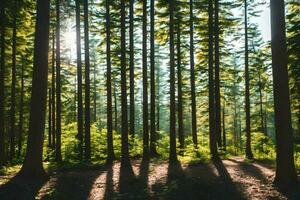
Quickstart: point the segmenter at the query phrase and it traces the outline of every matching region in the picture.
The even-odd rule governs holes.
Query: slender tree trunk
[[[151,156],[155,156],[157,155],[156,144],[157,136],[156,138],[155,111],[156,104],[155,106],[156,101],[155,84],[155,37],[154,33],[155,29],[154,30],[155,16],[155,2],[156,1],[152,0],[150,2],[150,51],[150,63],[151,73],[150,77],[151,83],[151,95],[150,116],[150,124],[151,122],[150,129],[150,152]]]
[[[178,88],[177,92],[178,98],[178,121],[178,136],[180,145],[179,148],[182,149],[184,148],[184,134],[183,119],[183,115],[182,96],[182,83],[181,64],[181,38],[180,40],[181,35],[180,24],[181,26],[180,20],[182,19],[178,18],[177,29],[177,80]]]
[[[76,44],[77,50],[77,86],[78,84],[77,91],[77,118],[77,126],[79,145],[79,160],[82,160],[83,152],[83,107],[82,88],[82,68],[81,49],[81,40],[80,21],[80,0],[76,0],[76,40],[77,46]]]
[[[116,87],[116,83],[114,78],[113,81],[114,85],[113,89],[114,103],[114,119],[115,117],[114,124],[114,130],[117,131],[118,131],[118,109],[117,100]]]
[[[52,144],[52,103],[51,98],[52,96],[51,91],[52,93],[51,88],[49,88],[48,97],[48,147],[51,148]]]
[[[225,119],[225,104],[224,102],[222,114],[223,115],[222,118],[223,119],[222,122],[222,132],[223,130],[222,139],[222,146],[224,151],[226,151],[226,134]]]
[[[130,58],[130,129],[129,133],[130,133],[133,140],[135,133],[135,97],[134,86],[135,88],[134,79],[135,78],[134,71],[134,0],[130,0],[130,8],[129,15],[130,21],[129,30],[129,34]]]
[[[60,63],[61,65],[60,56],[60,0],[56,0],[56,139],[55,158],[56,162],[61,162],[62,158],[61,153],[61,73],[60,75],[61,68]]]
[[[56,92],[55,87],[55,35],[53,30],[52,39],[52,63],[51,76],[51,80],[52,98],[51,96],[52,102],[52,148],[55,148],[56,146],[56,117],[55,112],[56,114],[56,109],[55,92]]]
[[[263,135],[267,136],[265,131],[264,124],[263,108],[263,102],[262,98],[263,100],[262,89],[261,77],[261,73],[260,70],[258,74],[259,82],[259,90],[260,106],[260,110],[261,126],[261,131],[265,134]]]
[[[48,53],[49,31],[49,20],[50,0],[37,0],[37,6],[36,29],[35,33],[34,54],[34,58],[33,71],[31,103],[30,109],[29,132],[28,137],[27,148],[25,158],[22,168],[18,175],[28,178],[33,179],[37,178],[39,180],[44,177],[46,174],[43,168],[42,160],[43,150],[43,143],[45,123],[47,92],[48,66]]]
[[[247,5],[247,0],[244,0],[244,16],[245,36],[245,102],[246,122],[246,157],[249,159],[253,159],[253,154],[251,148],[251,133],[250,114],[250,95],[249,76],[249,66],[248,55],[249,57],[248,48],[248,30]]]
[[[122,93],[121,97],[122,121],[121,126],[122,124],[121,131],[121,141],[122,139],[121,146],[122,144],[121,151],[121,165],[127,168],[130,164],[129,156],[128,143],[128,127],[127,106],[127,98],[126,77],[126,45],[125,36],[126,32],[125,19],[125,0],[121,0],[121,93]]]
[[[97,96],[96,92],[97,90],[96,81],[96,66],[94,63],[93,72],[93,122],[96,122],[97,114],[97,98],[96,94]]]
[[[208,25],[209,31],[209,121],[210,141],[210,151],[212,158],[214,158],[218,157],[217,147],[216,140],[216,127],[215,112],[214,83],[214,79],[213,58],[213,0],[209,0],[209,5],[208,9],[209,19]]]
[[[191,100],[192,118],[192,133],[193,143],[196,148],[198,144],[197,137],[197,127],[196,108],[196,102],[195,85],[195,81],[194,56],[194,27],[193,23],[194,19],[193,14],[193,0],[190,0],[190,74],[191,96]]]
[[[85,43],[84,41],[85,51],[85,122],[84,126],[85,134],[85,160],[90,160],[91,156],[90,141],[90,67],[89,48],[89,21],[88,16],[89,18],[88,4],[88,0],[84,0],[84,35]]]
[[[276,151],[277,155],[276,160],[276,173],[274,183],[282,189],[289,189],[297,183],[297,177],[294,163],[293,146],[293,137],[291,121],[290,100],[289,95],[288,74],[287,65],[288,61],[287,56],[287,51],[285,27],[285,9],[284,0],[271,0],[270,4],[271,12],[271,42],[272,58],[273,80],[274,99],[276,144]]]
[[[148,109],[148,87],[147,60],[147,0],[144,0],[143,3],[143,42],[142,51],[143,71],[143,159],[148,159],[149,157],[149,128]]]
[[[0,167],[4,165],[5,161],[5,145],[4,141],[5,137],[4,118],[5,118],[4,113],[4,80],[5,74],[4,76],[5,71],[4,67],[5,63],[5,18],[5,0],[4,0],[2,5],[0,8],[0,15],[1,19],[0,26],[0,32],[1,36],[0,40],[1,50],[0,57],[1,55],[0,66]]]
[[[17,29],[16,31],[17,12],[14,12],[13,21],[13,30],[12,43],[13,41],[12,48],[12,60],[11,85],[11,97],[10,104],[11,102],[10,113],[10,156],[9,154],[10,160],[14,158],[15,154],[15,114],[16,108],[15,110],[16,104],[16,94],[15,96],[16,90],[16,39]],[[17,0],[14,0],[14,8],[16,11],[17,7]]]
[[[218,146],[220,147],[222,146],[221,127],[221,113],[220,94],[220,78],[219,74],[220,66],[219,68],[220,63],[219,52],[219,27],[219,1],[217,0],[214,1],[215,7],[214,6],[215,28],[214,26],[215,34],[215,50],[214,48],[215,54],[215,89],[214,87],[215,93],[215,109],[216,115],[215,113],[216,126],[216,130],[215,128],[216,133],[216,137]]]
[[[160,100],[160,84],[159,86],[160,80],[160,75],[159,71],[160,71],[159,65],[157,65],[156,82],[157,87],[156,94],[156,131],[157,135],[156,136],[156,140],[160,138],[158,138],[158,133],[160,130],[160,102],[159,104]]]
[[[111,59],[110,34],[110,0],[106,0],[106,42],[106,52],[107,72],[107,121],[107,162],[110,163],[115,159],[113,144],[113,140],[112,123],[113,123],[112,118],[112,88],[111,81],[112,83],[111,74]]]
[[[177,162],[176,141],[176,113],[175,92],[175,68],[174,47],[174,3],[176,3],[172,0],[169,0],[169,35],[170,45],[169,43],[170,51],[170,134],[170,144],[169,161],[172,162]]]
[[[18,138],[18,156],[19,158],[22,152],[22,148],[23,130],[23,123],[24,101],[24,60],[22,56],[21,76],[21,84],[20,101],[19,120],[18,133],[19,131]]]

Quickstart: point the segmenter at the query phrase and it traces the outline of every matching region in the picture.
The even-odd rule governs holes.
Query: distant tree
[[[276,160],[276,173],[274,183],[282,189],[289,189],[297,183],[297,177],[294,163],[293,144],[293,138],[291,122],[291,117],[289,93],[287,61],[287,53],[285,21],[285,7],[284,0],[280,0],[276,1],[272,0],[270,3],[271,13],[271,37],[272,61],[273,77],[275,120],[276,142],[276,151],[277,155]]]
[[[45,123],[47,92],[48,66],[48,59],[49,25],[49,20],[50,0],[37,0],[37,12],[35,33],[34,54],[33,76],[32,79],[32,90],[30,112],[29,130],[27,146],[25,158],[23,165],[20,171],[17,176],[21,176],[32,179],[39,179],[44,178],[46,174],[43,167],[43,162],[42,158],[43,152],[43,144]]]
[[[21,156],[22,148],[23,130],[23,126],[24,104],[24,60],[22,55],[21,75],[21,84],[20,93],[19,112],[19,116],[18,133],[18,150],[17,154],[19,158]],[[51,136],[51,132],[50,130],[50,134]],[[51,141],[51,140],[52,139],[48,140]],[[51,128],[51,123],[50,126]]]

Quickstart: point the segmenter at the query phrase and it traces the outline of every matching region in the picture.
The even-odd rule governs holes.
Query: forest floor
[[[0,199],[36,199],[81,200],[88,199],[92,200],[107,199],[170,199],[220,200],[251,199],[255,200],[278,199],[300,199],[300,187],[293,193],[283,195],[273,186],[272,181],[274,177],[274,168],[267,164],[259,162],[248,163],[241,157],[233,157],[221,161],[217,161],[209,163],[177,164],[170,165],[167,161],[157,161],[148,163],[139,161],[132,161],[132,170],[124,169],[120,169],[120,163],[117,162],[109,166],[104,166],[97,169],[77,169],[52,172],[49,180],[33,187],[25,184],[25,188],[20,186],[6,187],[7,183],[0,187]]]

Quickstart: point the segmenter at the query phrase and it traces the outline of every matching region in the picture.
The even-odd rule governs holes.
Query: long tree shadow
[[[53,177],[54,181],[53,180],[54,184],[50,184],[48,191],[49,189],[50,191],[45,192],[45,194],[41,196],[41,199],[46,199],[44,200],[53,199],[68,199],[77,200],[88,199],[92,188],[95,183],[95,182],[100,175],[105,171],[106,167],[107,166],[103,166],[101,169],[93,170],[84,170],[84,169],[73,171],[64,171],[64,172]]]
[[[105,191],[104,195],[104,199],[107,200],[113,199],[114,189],[114,185],[113,180],[114,170],[113,168],[114,164],[108,164],[107,168],[106,181]]]
[[[8,182],[3,185],[0,186],[0,199],[3,200],[28,200],[35,199],[36,196],[38,192],[47,181],[48,180],[47,178],[43,179],[39,179],[21,178],[17,176],[15,177],[14,177]]]
[[[221,179],[224,184],[223,183],[221,188],[220,186],[220,191],[223,195],[223,199],[246,199],[241,192],[242,188],[240,188],[238,189],[236,184],[233,182],[231,177],[223,163],[221,159],[213,159],[213,163],[218,172],[219,175]]]
[[[257,167],[255,165],[244,162],[237,161],[232,159],[226,159],[228,160],[232,162],[233,162],[237,163],[240,169],[247,175],[255,178],[259,180],[263,183],[265,184],[269,183],[269,181],[265,176],[261,170]]]

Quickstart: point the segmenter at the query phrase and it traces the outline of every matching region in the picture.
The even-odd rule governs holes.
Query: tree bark
[[[195,85],[195,81],[194,56],[194,27],[193,23],[194,19],[193,14],[193,0],[190,0],[190,74],[191,96],[191,100],[192,118],[192,133],[193,143],[196,148],[198,144],[197,137],[197,126],[196,107],[196,102]]]
[[[121,0],[121,94],[122,92],[121,99],[121,111],[122,115],[121,117],[122,121],[121,126],[122,124],[121,131],[121,146],[122,144],[121,151],[121,165],[125,167],[129,167],[130,165],[129,155],[128,144],[128,127],[127,106],[127,97],[126,76],[126,45],[125,36],[126,32],[125,19],[125,0]]]
[[[22,56],[21,74],[21,84],[20,99],[20,103],[19,118],[18,135],[18,156],[19,158],[22,152],[22,148],[23,132],[23,122],[24,104],[24,60]]]
[[[135,93],[134,89],[135,85],[134,80],[135,77],[134,72],[134,0],[130,0],[130,8],[129,15],[130,21],[129,30],[129,34],[130,58],[130,131],[129,131],[133,140],[135,133]]]
[[[10,110],[10,153],[9,157],[11,161],[14,158],[15,154],[15,114],[16,108],[15,110],[16,104],[16,94],[15,96],[16,90],[16,39],[17,29],[16,25],[17,19],[17,10],[16,12],[17,6],[17,0],[14,0],[14,9],[15,11],[13,15],[13,24],[12,49],[12,60],[11,85],[11,97],[10,101],[11,105]]]
[[[177,106],[178,114],[178,137],[180,145],[179,148],[182,149],[184,148],[184,134],[183,119],[183,115],[182,96],[182,86],[181,61],[181,38],[180,40],[181,35],[180,24],[181,26],[180,19],[181,21],[180,17],[178,17],[177,28],[177,88],[178,86],[177,94],[178,102]]]
[[[89,161],[91,157],[90,140],[90,67],[89,48],[89,21],[88,16],[89,18],[88,4],[88,0],[84,0],[84,35],[85,43],[84,41],[85,51],[85,122],[84,126],[85,134],[85,160]]]
[[[5,85],[4,81],[5,73],[5,66],[4,68],[5,62],[5,22],[5,5],[6,1],[4,0],[2,5],[0,9],[0,16],[1,18],[0,31],[1,36],[0,41],[1,49],[0,56],[1,54],[0,67],[0,167],[4,165],[5,161],[5,143],[4,141],[5,137],[4,118],[5,118],[4,113],[4,91]]]
[[[83,111],[82,82],[82,68],[81,49],[81,40],[80,21],[80,0],[76,0],[76,40],[77,46],[76,44],[77,50],[77,86],[78,84],[77,93],[77,126],[79,145],[79,160],[82,160],[83,152]]]
[[[293,137],[291,121],[291,116],[289,92],[287,62],[288,64],[285,25],[285,9],[284,0],[270,0],[271,18],[271,42],[272,58],[273,80],[274,101],[275,119],[276,145],[276,167],[275,184],[282,189],[289,189],[297,183],[297,177],[294,163],[293,146]]]
[[[52,148],[55,149],[56,145],[56,110],[56,106],[55,95],[56,91],[55,86],[55,35],[53,30],[52,39],[52,61],[51,78],[51,79],[52,99],[51,97],[52,101]]]
[[[150,118],[150,145],[150,152],[151,156],[157,156],[156,143],[157,138],[156,133],[156,125],[155,112],[156,104],[155,75],[155,34],[154,36],[155,31],[154,27],[155,19],[155,2],[156,1],[152,0],[150,2],[150,67],[151,73],[150,75],[151,93]]]
[[[148,87],[147,60],[147,0],[144,0],[143,3],[143,18],[142,16],[143,22],[143,33],[142,52],[143,72],[143,159],[148,159],[149,157],[149,136],[148,107]]]
[[[216,136],[218,147],[222,147],[221,127],[221,113],[220,94],[220,77],[219,73],[220,69],[220,62],[219,53],[220,49],[219,44],[219,1],[217,0],[215,0],[214,3],[215,8],[214,6],[215,28],[214,26],[215,32],[214,31],[215,35],[214,41],[215,43],[215,50],[214,48],[215,54],[215,84],[214,88],[215,92],[215,113],[216,126],[215,130],[216,132]]]
[[[115,159],[113,144],[113,140],[112,123],[113,123],[112,118],[112,89],[111,80],[112,82],[111,75],[111,60],[110,33],[110,0],[105,0],[106,6],[106,52],[107,72],[107,122],[107,162],[110,163]]]
[[[213,159],[218,157],[217,147],[216,140],[216,127],[215,112],[214,83],[214,79],[213,58],[213,0],[209,0],[208,11],[209,17],[208,21],[209,37],[209,84],[209,122],[210,142],[210,152]]]
[[[61,77],[60,70],[61,72],[60,49],[60,0],[56,0],[56,139],[55,154],[55,158],[56,162],[61,162],[62,158],[61,153]]]
[[[248,30],[247,7],[247,0],[244,0],[244,18],[245,38],[245,102],[246,122],[246,151],[245,153],[247,158],[249,159],[253,159],[253,154],[251,148],[251,133],[250,114],[250,95],[249,76],[249,67],[248,54],[249,56],[248,49]]]
[[[169,34],[170,62],[170,134],[170,145],[169,160],[172,164],[172,162],[177,162],[176,141],[176,114],[175,93],[175,68],[174,47],[174,3],[176,3],[172,0],[169,0]]]
[[[39,179],[45,177],[46,174],[43,168],[42,160],[43,150],[43,143],[45,122],[47,91],[48,67],[48,52],[49,30],[49,20],[50,0],[37,0],[37,12],[35,33],[34,54],[33,76],[32,83],[32,94],[30,110],[29,130],[26,154],[24,162],[20,172],[17,175],[32,179]]]

